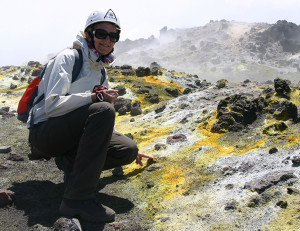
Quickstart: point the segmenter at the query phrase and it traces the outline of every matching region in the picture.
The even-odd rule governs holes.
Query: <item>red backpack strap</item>
[[[19,114],[25,112],[27,112],[28,108],[28,103],[29,105],[30,100],[32,100],[35,91],[38,87],[39,83],[40,83],[41,79],[40,77],[35,77],[30,83],[22,96],[19,102],[17,112]]]

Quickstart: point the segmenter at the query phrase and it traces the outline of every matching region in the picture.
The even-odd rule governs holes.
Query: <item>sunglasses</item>
[[[97,29],[93,31],[94,36],[99,39],[106,39],[108,35],[111,42],[118,42],[120,37],[119,33],[113,32],[108,33],[106,30],[102,29]]]

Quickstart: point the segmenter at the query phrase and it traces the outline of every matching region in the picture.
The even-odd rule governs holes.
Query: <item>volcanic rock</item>
[[[186,141],[187,139],[187,137],[183,134],[175,134],[175,135],[167,137],[167,143],[170,144],[176,143],[179,142]]]
[[[12,203],[13,201],[14,192],[9,190],[4,189],[0,189],[0,205],[4,206]]]

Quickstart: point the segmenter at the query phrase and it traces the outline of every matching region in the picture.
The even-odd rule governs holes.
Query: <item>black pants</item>
[[[138,149],[134,141],[118,132],[114,131],[115,111],[111,103],[104,102],[100,102],[84,106],[65,115],[57,117],[51,117],[48,120],[30,128],[29,141],[40,151],[48,156],[59,156],[63,155],[65,164],[71,172],[69,179],[66,186],[64,197],[70,199],[84,200],[94,197],[94,193],[98,183],[102,170],[113,168],[131,163],[137,157]]]

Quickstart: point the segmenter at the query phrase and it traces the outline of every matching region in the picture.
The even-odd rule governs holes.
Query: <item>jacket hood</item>
[[[97,61],[99,58],[99,56],[92,51],[88,46],[88,44],[85,38],[85,36],[84,32],[81,31],[77,36],[75,41],[73,43],[73,48],[77,49],[81,48],[83,52],[92,64],[97,66],[99,65],[102,67],[107,67],[113,64],[115,60],[115,58],[113,54],[111,53],[106,59],[105,57],[105,62],[102,58],[98,63]]]

